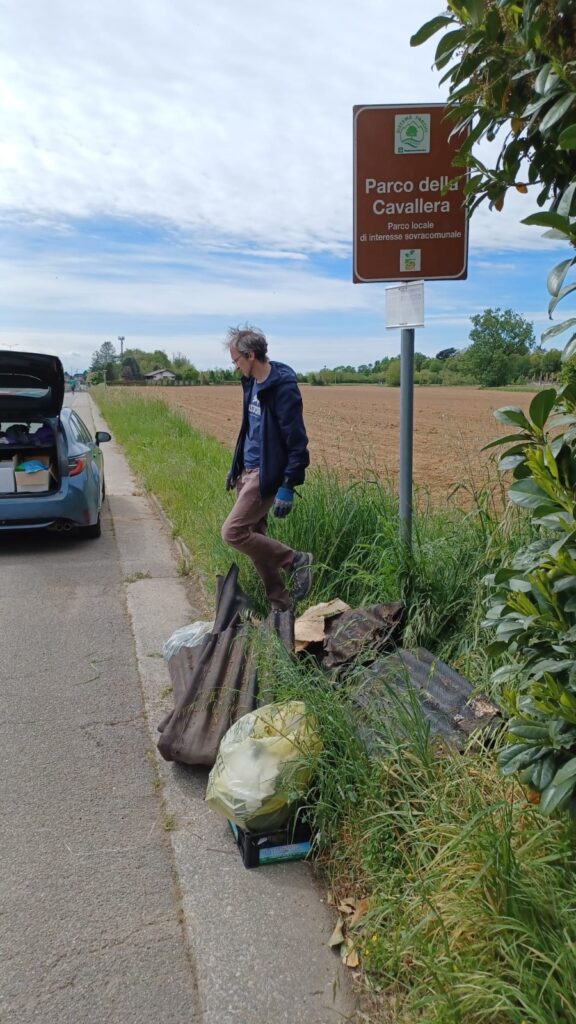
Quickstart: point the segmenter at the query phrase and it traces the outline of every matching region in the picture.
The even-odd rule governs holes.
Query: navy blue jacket
[[[276,493],[280,486],[291,488],[304,482],[306,468],[309,464],[308,441],[303,421],[302,400],[294,371],[288,365],[270,360],[271,371],[268,377],[258,389],[258,398],[261,406],[259,483],[261,496],[265,497]],[[243,397],[243,415],[232,463],[232,475],[235,480],[244,468],[243,449],[248,423],[248,406],[252,382],[250,378],[242,377]]]

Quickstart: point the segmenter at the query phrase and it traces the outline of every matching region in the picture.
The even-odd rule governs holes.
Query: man
[[[275,516],[282,518],[292,510],[295,486],[304,482],[306,468],[309,464],[308,441],[303,421],[302,400],[294,372],[288,365],[267,359],[267,339],[259,329],[248,326],[229,329],[226,341],[232,361],[242,376],[243,398],[243,416],[231,468],[226,481],[227,491],[236,488],[236,503],[222,527],[222,538],[228,545],[249,556],[262,580],[272,609],[287,610],[310,591],[312,555],[307,552],[297,552],[279,541],[267,536],[267,514],[271,508]],[[283,573],[287,575],[291,593],[287,587]]]

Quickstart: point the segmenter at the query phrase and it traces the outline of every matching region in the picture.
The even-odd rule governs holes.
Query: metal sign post
[[[459,280],[467,277],[468,226],[464,189],[467,174],[454,166],[454,160],[469,130],[455,133],[444,104],[409,104],[394,106],[381,104],[354,106],[354,180],[353,281],[358,282],[402,282],[397,288],[386,289],[387,327],[401,327],[401,378],[399,491],[401,540],[408,546],[411,542],[412,500],[414,326],[423,326],[423,283],[419,294],[420,312],[412,308],[417,294],[412,288],[425,280]]]
[[[411,545],[412,515],[413,439],[413,388],[414,370],[415,326],[424,326],[424,282],[411,282],[386,289],[386,328],[401,328],[400,405],[400,442],[399,497],[400,536],[402,542],[408,549]]]

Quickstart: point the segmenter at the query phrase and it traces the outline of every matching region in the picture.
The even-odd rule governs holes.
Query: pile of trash
[[[307,792],[321,743],[312,717],[302,701],[275,702],[265,689],[259,690],[251,639],[255,628],[274,631],[294,657],[313,657],[325,672],[332,685],[343,687],[357,718],[359,733],[370,753],[385,756],[385,730],[378,727],[392,717],[393,705],[399,701],[416,702],[432,733],[453,749],[462,750],[472,733],[490,734],[503,724],[499,709],[484,697],[475,695],[469,682],[425,649],[410,652],[401,648],[406,609],[400,601],[353,609],[339,599],[311,606],[296,621],[291,611],[274,612],[261,624],[253,616],[248,599],[239,586],[237,565],[233,565],[225,578],[218,577],[215,620],[197,622],[176,631],[163,647],[174,694],[174,709],[160,722],[158,748],[166,760],[211,767],[206,802],[238,829],[257,834],[278,830],[293,818]]]

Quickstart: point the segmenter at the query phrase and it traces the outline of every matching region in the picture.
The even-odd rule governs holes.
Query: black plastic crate
[[[302,859],[307,856],[311,848],[311,828],[307,822],[299,820],[295,823],[288,823],[285,828],[271,833],[251,833],[244,830],[232,822],[228,821],[229,826],[241,854],[243,863],[246,868],[253,868],[276,862]]]

